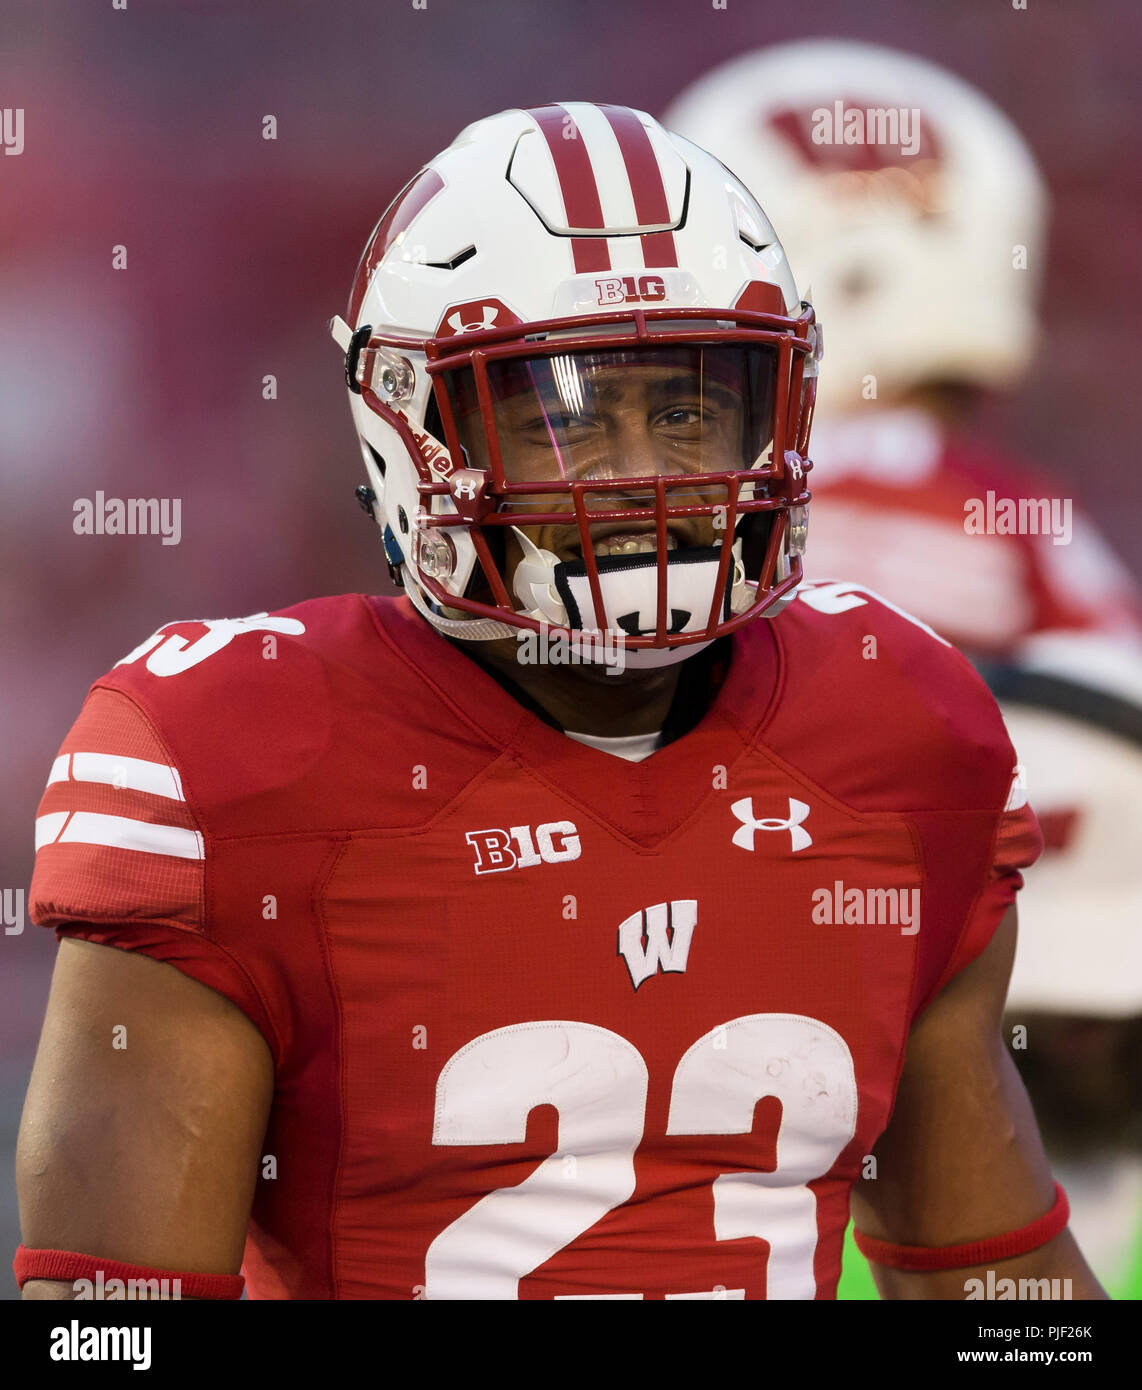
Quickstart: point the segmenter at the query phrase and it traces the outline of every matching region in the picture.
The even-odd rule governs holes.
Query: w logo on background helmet
[[[746,797],[732,804],[731,811],[742,824],[732,837],[732,842],[739,847],[752,852],[755,847],[754,840],[756,830],[775,831],[787,830],[791,836],[791,852],[795,853],[812,845],[811,835],[801,827],[810,812],[809,804],[789,797],[789,817],[785,820],[776,818],[756,819],[754,815],[752,797]]]
[[[523,321],[498,298],[487,298],[450,306],[445,310],[435,336],[440,339],[493,328],[518,324]]]

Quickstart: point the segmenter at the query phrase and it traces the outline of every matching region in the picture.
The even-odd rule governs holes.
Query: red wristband
[[[96,1298],[104,1296],[99,1292],[112,1280],[167,1281],[168,1287],[179,1280],[178,1297],[218,1300],[237,1300],[241,1298],[244,1286],[243,1276],[162,1270],[70,1251],[31,1249],[19,1245],[13,1263],[13,1269],[20,1289],[28,1281],[38,1279],[72,1283],[83,1278],[93,1284]]]
[[[1011,1258],[1031,1251],[1047,1243],[1063,1230],[1069,1220],[1069,1205],[1063,1188],[1055,1182],[1056,1199],[1052,1208],[1040,1218],[1017,1230],[980,1240],[956,1245],[934,1247],[899,1245],[883,1241],[854,1230],[854,1238],[858,1249],[870,1261],[885,1266],[913,1272],[932,1271],[982,1265]]]

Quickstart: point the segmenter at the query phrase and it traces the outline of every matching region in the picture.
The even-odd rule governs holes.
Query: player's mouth
[[[630,557],[658,552],[656,528],[634,523],[609,527],[592,526],[592,551],[598,559]],[[693,543],[685,527],[668,526],[666,542],[667,551],[674,551]],[[569,538],[562,548],[565,558],[575,561],[582,559],[582,549],[579,538]]]
[[[615,535],[595,540],[592,547],[596,556],[602,558],[652,553],[657,552],[657,534],[653,531]],[[666,540],[668,550],[678,549],[678,540],[668,533]]]

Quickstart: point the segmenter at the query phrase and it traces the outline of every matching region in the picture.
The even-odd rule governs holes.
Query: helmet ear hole
[[[383,479],[386,475],[386,471],[387,467],[385,459],[366,440],[366,445],[379,474]]]

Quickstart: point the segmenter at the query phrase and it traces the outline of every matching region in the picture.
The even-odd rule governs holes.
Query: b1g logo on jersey
[[[512,827],[508,830],[492,828],[467,832],[465,839],[475,852],[474,872],[478,875],[536,866],[542,863],[552,864],[571,862],[581,856],[581,842],[575,825],[568,820],[537,825],[534,832],[527,825]]]
[[[597,277],[595,281],[598,292],[597,303],[602,306],[633,302],[654,302],[663,300],[667,294],[663,276],[650,274],[636,277],[630,275]]]

